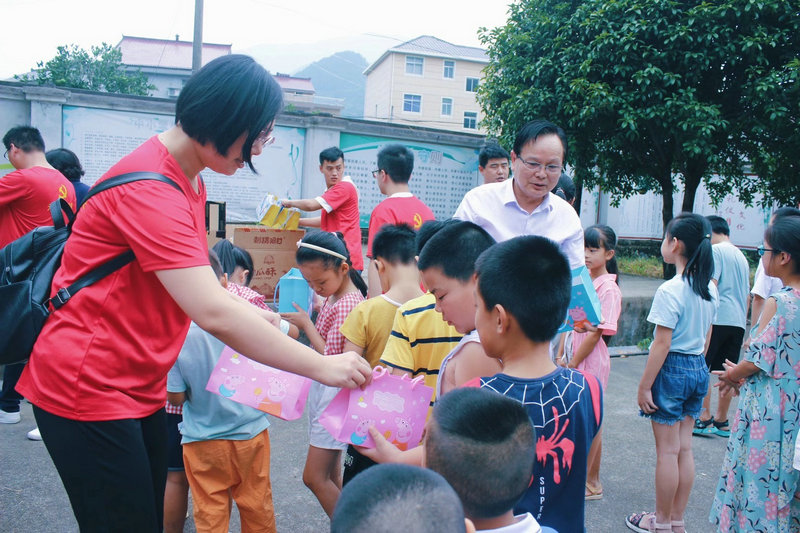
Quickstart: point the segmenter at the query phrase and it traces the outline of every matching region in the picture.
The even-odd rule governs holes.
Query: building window
[[[466,91],[469,92],[477,92],[479,83],[479,79],[477,78],[473,78],[467,77],[466,80]]]
[[[167,93],[168,91],[168,97],[171,98],[176,98],[178,97],[181,90],[180,88],[169,87]]]
[[[423,72],[424,59],[422,57],[414,56],[406,56],[406,74],[422,76]]]
[[[444,64],[443,77],[449,79],[454,78],[455,70],[455,61],[449,60],[444,60]]]
[[[404,94],[403,103],[403,112],[420,113],[421,111],[421,95]]]
[[[468,129],[477,129],[477,112],[464,112],[463,128]]]
[[[452,116],[453,108],[453,98],[442,98],[441,111],[441,116]]]

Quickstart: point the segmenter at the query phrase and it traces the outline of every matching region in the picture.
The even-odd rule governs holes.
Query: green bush
[[[641,276],[656,278],[663,278],[663,269],[662,262],[660,257],[653,257],[642,254],[629,255],[624,255],[618,256],[617,261],[620,273]]]

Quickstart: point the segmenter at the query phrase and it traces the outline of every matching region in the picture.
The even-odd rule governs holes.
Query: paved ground
[[[602,476],[606,493],[603,500],[586,503],[587,529],[588,533],[627,531],[623,522],[625,514],[654,508],[653,482],[655,455],[654,443],[649,423],[638,417],[635,402],[636,387],[645,363],[645,356],[613,358],[609,389],[607,393]],[[24,435],[34,426],[30,405],[23,403],[22,422],[14,425],[0,425],[0,533],[73,532],[77,529],[66,494],[42,442],[29,442]],[[302,484],[302,469],[307,448],[306,420],[293,422],[275,420],[270,431],[272,442],[272,483],[279,532],[326,532],[329,524],[326,516],[309,490]],[[696,482],[687,513],[687,527],[691,532],[709,531],[707,516],[725,448],[724,439],[716,438],[695,438],[695,454],[698,464]],[[623,297],[652,295],[662,280],[622,276]],[[234,510],[230,530],[239,533],[238,518]],[[193,533],[195,529],[189,518],[184,531]]]
[[[622,520],[627,513],[654,508],[653,480],[655,459],[654,443],[649,423],[636,415],[635,393],[638,380],[644,367],[645,357],[614,358],[606,404],[604,451],[602,471],[605,493],[603,500],[586,503],[588,533],[627,531]],[[25,533],[78,531],[65,492],[42,443],[28,441],[24,434],[34,426],[30,407],[26,402],[23,406],[23,420],[20,424],[0,426],[0,531]],[[305,421],[288,422],[276,421],[271,430],[272,444],[272,480],[279,532],[322,532],[328,530],[328,521],[312,494],[302,484],[301,475],[307,444]],[[695,484],[686,517],[688,530],[694,532],[710,531],[707,517],[725,449],[725,439],[694,437],[694,448],[698,466]],[[234,516],[229,530],[239,532],[238,519]],[[196,531],[189,519],[185,531]]]

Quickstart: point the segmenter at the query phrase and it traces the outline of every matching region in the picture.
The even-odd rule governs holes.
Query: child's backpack
[[[22,362],[28,359],[36,339],[50,313],[50,304],[55,311],[65,304],[77,291],[96,282],[134,260],[135,256],[130,250],[93,269],[67,287],[59,287],[54,297],[50,298],[53,277],[60,265],[62,253],[76,216],[65,200],[60,199],[51,204],[50,210],[54,225],[37,228],[13,241],[0,250],[0,365]],[[91,189],[82,202],[81,206],[95,194],[120,185],[141,180],[154,180],[163,182],[181,190],[174,181],[160,174],[151,172],[133,172],[109,178]]]

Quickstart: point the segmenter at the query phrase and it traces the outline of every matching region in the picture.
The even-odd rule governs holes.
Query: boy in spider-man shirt
[[[548,526],[562,532],[584,531],[584,496],[588,452],[602,421],[602,391],[595,377],[575,370],[556,366],[549,357],[549,345],[565,317],[571,293],[571,275],[567,260],[552,241],[539,236],[523,236],[497,244],[483,253],[476,264],[477,286],[476,326],[485,354],[503,361],[503,372],[480,380],[480,385],[521,402],[527,409],[537,435],[536,454],[531,485],[514,510],[515,514],[530,512],[542,526]]]

